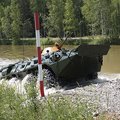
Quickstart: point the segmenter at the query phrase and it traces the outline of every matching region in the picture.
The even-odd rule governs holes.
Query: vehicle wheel
[[[55,87],[56,85],[56,81],[55,76],[51,70],[47,68],[43,68],[43,73],[44,85],[48,88]]]
[[[36,76],[38,75],[38,69],[36,68],[32,69],[31,69],[26,72],[26,74],[31,74],[31,73]]]
[[[98,74],[96,73],[90,73],[92,74],[88,74],[87,79],[89,80],[93,79],[97,79],[98,78]]]

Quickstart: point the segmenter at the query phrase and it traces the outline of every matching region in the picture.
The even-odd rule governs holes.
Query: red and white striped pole
[[[39,13],[40,12],[36,11],[35,10],[34,15],[35,28],[36,32],[35,30],[36,36],[36,43],[38,58],[38,80],[40,84],[40,89],[41,97],[44,97],[44,85],[43,78],[42,67],[41,54],[42,50],[41,52],[40,38],[40,32],[39,28],[40,30],[39,17]]]

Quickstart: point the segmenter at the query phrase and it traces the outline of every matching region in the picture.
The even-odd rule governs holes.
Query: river
[[[18,46],[4,45],[0,45],[0,67],[10,63],[15,62],[21,59],[30,58],[34,56],[36,56],[36,47],[32,45],[31,47],[30,45],[24,46]],[[103,62],[104,60],[103,65],[101,71],[103,73],[120,73],[120,47],[119,45],[117,46],[111,46],[111,47],[107,55],[105,57],[104,55]],[[65,46],[65,48],[70,49],[76,47],[74,46]],[[43,46],[42,48],[44,48]]]

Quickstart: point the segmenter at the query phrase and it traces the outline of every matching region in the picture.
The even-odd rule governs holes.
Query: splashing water
[[[6,59],[1,58],[3,59],[0,58],[0,69],[5,66],[10,65],[8,64],[13,64],[19,61],[18,59],[14,60]]]
[[[9,86],[13,87],[17,90],[15,91],[21,94],[26,94],[25,85],[31,81],[32,76],[31,74],[27,74],[22,80],[19,79],[14,77],[8,80],[2,79],[1,81],[0,79],[0,84],[5,83]],[[109,81],[115,81],[120,80],[120,74],[115,74],[103,73],[99,73],[98,78],[98,80]],[[0,68],[1,68],[10,64],[12,64],[17,62],[20,60],[16,60],[2,59],[0,57]],[[59,92],[63,92],[64,90],[65,89],[60,89],[58,90],[54,88],[49,88],[48,90],[45,86],[44,90],[45,88],[45,93],[46,97],[47,95]],[[39,92],[39,82],[36,83],[36,85]]]

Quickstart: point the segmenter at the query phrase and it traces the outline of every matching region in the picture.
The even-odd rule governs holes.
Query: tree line
[[[42,37],[50,36],[53,37],[63,37],[69,34],[74,37],[86,36],[97,35],[103,35],[112,37],[117,38],[120,36],[120,0],[1,0],[0,3],[0,39],[5,39],[10,40],[8,39],[16,40],[22,38],[27,38],[34,37],[35,33],[34,32],[34,21],[33,14],[36,7],[40,14],[40,32]]]

